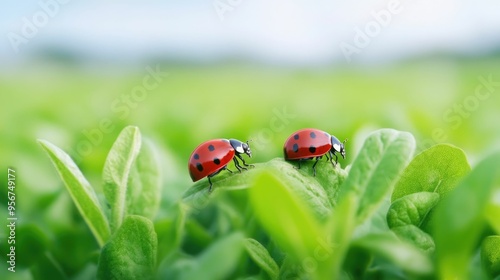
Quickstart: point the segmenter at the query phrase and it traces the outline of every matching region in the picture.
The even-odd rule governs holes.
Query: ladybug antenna
[[[247,145],[250,145],[248,144],[254,140],[250,139],[246,141]]]
[[[348,140],[347,137],[343,142],[344,145]]]

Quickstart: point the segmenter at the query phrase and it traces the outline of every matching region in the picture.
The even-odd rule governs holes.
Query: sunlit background
[[[64,149],[72,156],[96,189],[100,189],[100,175],[107,152],[121,129],[128,125],[137,125],[143,134],[155,142],[163,165],[164,207],[176,201],[191,184],[187,168],[187,160],[192,150],[203,141],[219,137],[252,140],[253,157],[249,162],[262,162],[281,156],[283,142],[295,129],[313,127],[327,131],[341,139],[348,138],[346,165],[350,163],[366,134],[378,128],[389,127],[414,133],[420,149],[442,141],[464,148],[472,163],[500,146],[500,15],[500,3],[495,0],[466,0],[418,1],[400,0],[354,1],[257,1],[233,0],[199,1],[72,1],[43,0],[1,3],[0,11],[0,142],[1,167],[6,170],[8,166],[18,169],[19,216],[21,220],[35,222],[43,229],[64,227],[74,216],[56,211],[71,204],[51,163],[35,140],[45,139]],[[7,197],[1,196],[2,209]]]

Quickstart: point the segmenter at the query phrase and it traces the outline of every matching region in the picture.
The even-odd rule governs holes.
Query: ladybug
[[[315,166],[324,154],[327,160],[329,160],[332,164],[335,167],[338,162],[338,157],[336,153],[339,153],[345,160],[345,151],[344,144],[346,143],[347,139],[341,142],[334,136],[326,132],[317,129],[307,128],[295,132],[287,139],[284,145],[284,158],[288,161],[298,161],[299,166],[297,167],[300,169],[301,161],[316,158],[316,161],[313,165],[313,174],[316,175]],[[333,162],[333,156],[335,156],[336,160],[334,164]]]
[[[195,182],[207,176],[210,185],[209,192],[212,190],[212,185],[211,178],[223,170],[226,170],[231,173],[234,173],[227,168],[227,164],[233,159],[236,168],[241,172],[242,169],[247,170],[247,167],[254,167],[245,162],[241,155],[246,154],[251,158],[251,151],[248,142],[244,142],[234,139],[213,139],[205,142],[199,145],[192,153],[190,157],[188,166],[191,178]],[[240,165],[238,158],[241,160],[244,166]]]

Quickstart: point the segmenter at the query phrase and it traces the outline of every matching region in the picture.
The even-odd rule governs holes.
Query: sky
[[[206,0],[163,1],[149,0],[142,1],[52,0],[34,1],[3,1],[0,10],[0,59],[5,65],[25,60],[42,51],[53,48],[66,50],[83,58],[117,61],[138,61],[154,57],[193,62],[206,62],[237,58],[273,63],[286,64],[360,63],[392,60],[433,53],[444,53],[470,55],[493,51],[500,48],[500,0],[473,0],[373,0],[359,1],[339,0],[335,1],[277,0],[273,1],[255,0]]]

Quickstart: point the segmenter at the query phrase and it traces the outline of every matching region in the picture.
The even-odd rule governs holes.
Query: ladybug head
[[[335,152],[340,153],[340,154],[345,160],[345,154],[346,156],[345,150],[345,146],[344,146],[347,141],[347,139],[346,139],[342,142],[339,141],[335,136],[331,136],[332,150],[335,154]]]
[[[230,139],[230,143],[233,148],[237,154],[247,154],[250,158],[251,156],[251,150],[249,146],[249,141],[244,142],[234,139]]]
[[[345,158],[345,143],[346,143],[348,139],[345,139],[340,146],[340,152],[343,158],[344,160]]]

